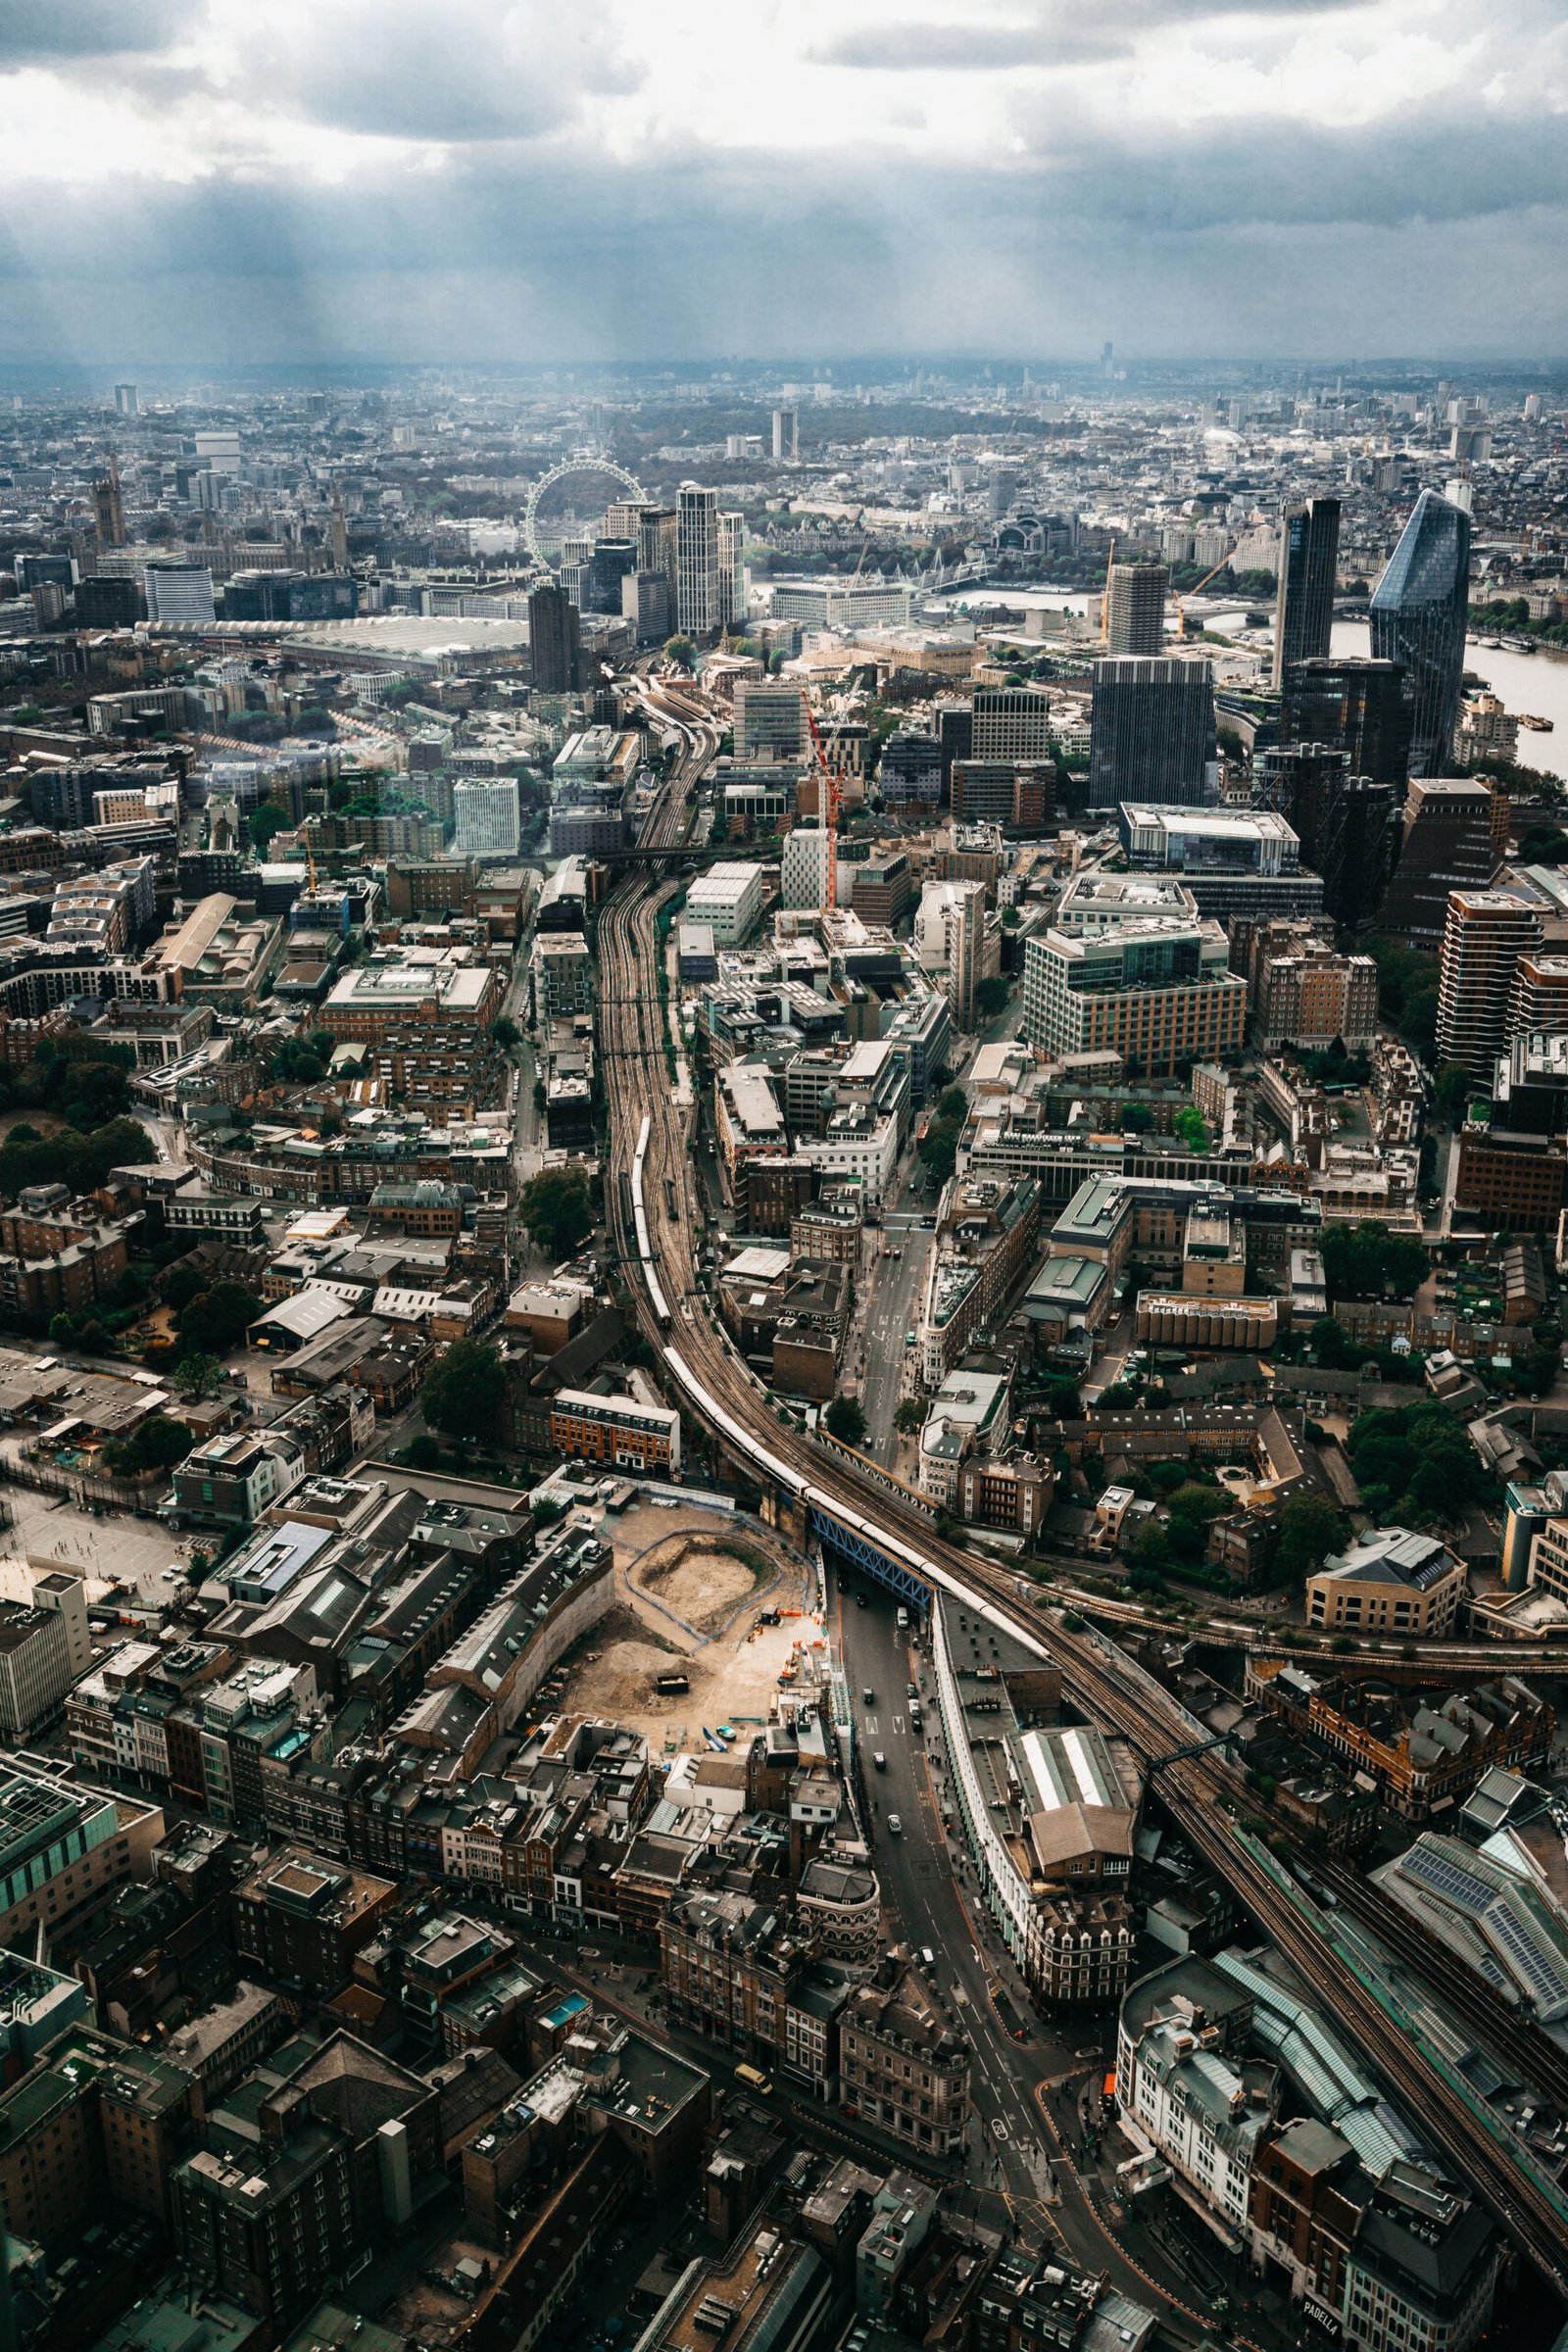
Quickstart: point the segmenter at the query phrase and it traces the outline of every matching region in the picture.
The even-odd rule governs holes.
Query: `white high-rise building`
[[[212,624],[217,617],[211,569],[203,565],[180,564],[162,564],[145,567],[144,586],[149,621],[166,625]]]
[[[680,631],[699,639],[712,635],[720,625],[719,524],[715,491],[686,482],[677,492],[677,620]]]
[[[959,1028],[971,1031],[976,1025],[976,993],[985,973],[985,884],[978,880],[940,880],[926,883],[916,915],[913,944],[916,960],[944,985],[953,1019]]]
[[[781,904],[785,910],[813,910],[826,905],[830,836],[821,825],[796,825],[784,840],[781,858]]]
[[[741,512],[725,511],[717,514],[718,625],[732,625],[745,617],[747,600],[746,579],[743,558],[745,518]]]
[[[453,849],[456,856],[476,858],[482,860],[516,858],[520,842],[520,810],[517,783],[514,777],[460,782],[453,787],[453,806],[456,827]]]

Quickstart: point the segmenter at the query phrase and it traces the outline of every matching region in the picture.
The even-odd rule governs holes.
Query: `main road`
[[[616,893],[600,915],[601,1043],[610,1114],[606,1202],[637,1318],[689,1414],[706,1421],[721,1443],[774,1495],[871,1523],[891,1556],[927,1584],[996,1612],[1042,1652],[1047,1648],[1039,1607],[1020,1595],[1016,1577],[936,1537],[924,1515],[780,1418],[725,1341],[709,1301],[695,1289],[688,1129],[668,1075],[667,1041],[658,983],[658,908],[673,885],[640,876]],[[1423,2046],[1382,1989],[1348,1966],[1332,1939],[1332,1922],[1240,1823],[1258,1804],[1236,1770],[1209,1752],[1164,1763],[1159,1796],[1198,1853],[1216,1869],[1393,2087],[1411,2116],[1561,2293],[1568,2293],[1568,2200],[1480,2109],[1468,2086]],[[1131,1740],[1151,1763],[1187,1748],[1203,1728],[1107,1639],[1053,1614],[1048,1639],[1073,1702]],[[692,690],[649,687],[662,720],[679,729],[684,746],[644,834],[652,846],[679,841],[685,794],[713,757],[722,730],[711,706]],[[1565,2063],[1536,2028],[1513,2019],[1480,1986],[1453,1983],[1445,1993],[1493,2044],[1529,2051],[1528,2080],[1549,2083]],[[633,1210],[633,1166],[640,1159],[646,1255]],[[1408,1948],[1409,1921],[1391,1904],[1398,1948]]]

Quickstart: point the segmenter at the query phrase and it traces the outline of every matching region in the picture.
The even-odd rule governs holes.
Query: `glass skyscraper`
[[[1282,520],[1276,613],[1273,684],[1281,687],[1289,664],[1304,660],[1325,658],[1329,655],[1342,506],[1338,498],[1318,497],[1287,510]]]
[[[1449,764],[1463,674],[1470,541],[1470,515],[1430,490],[1423,490],[1372,596],[1370,611],[1372,655],[1400,662],[1405,670],[1411,710],[1410,776],[1443,776]]]
[[[1216,743],[1212,667],[1207,660],[1171,656],[1155,658],[1114,657],[1095,660],[1092,670],[1090,808],[1112,808],[1124,800],[1159,806],[1200,806],[1214,799]]]

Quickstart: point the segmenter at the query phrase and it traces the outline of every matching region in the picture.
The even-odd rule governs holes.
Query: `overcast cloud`
[[[1078,358],[1111,336],[1125,354],[1564,356],[1568,257],[1568,19],[1557,0],[0,0],[0,361],[176,364],[833,355],[896,348]]]

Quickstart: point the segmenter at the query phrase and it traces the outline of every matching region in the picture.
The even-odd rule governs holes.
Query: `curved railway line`
[[[774,1493],[829,1514],[934,1588],[944,1589],[1044,1653],[1048,1645],[1037,1600],[1021,1598],[1017,1576],[935,1537],[927,1521],[776,1415],[716,1327],[708,1300],[694,1290],[695,1252],[687,1206],[696,1199],[686,1123],[667,1073],[665,1017],[659,985],[658,911],[676,885],[635,874],[617,889],[600,914],[601,1044],[610,1112],[607,1209],[639,1322],[686,1409]],[[1333,1943],[1331,1918],[1241,1825],[1257,1804],[1234,1768],[1211,1753],[1163,1765],[1159,1795],[1189,1841],[1216,1870],[1397,2093],[1406,2109],[1560,2293],[1568,2294],[1568,2195],[1529,2158],[1462,2079],[1419,2040],[1414,2027]],[[1568,2109],[1568,2059],[1374,1887],[1332,1866],[1319,1872],[1335,1901],[1390,1937],[1476,2033]],[[1167,1757],[1205,1732],[1177,1701],[1101,1633],[1070,1630],[1054,1614],[1048,1643],[1076,1704],[1133,1742],[1150,1761]],[[684,836],[686,796],[715,755],[721,729],[697,692],[649,682],[650,715],[680,731],[681,748],[642,834],[645,847],[676,846]]]

